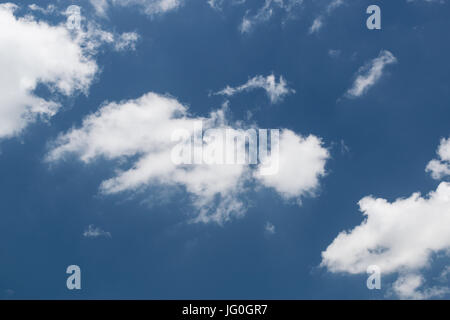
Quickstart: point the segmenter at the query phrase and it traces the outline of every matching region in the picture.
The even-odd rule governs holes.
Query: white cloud
[[[360,68],[358,72],[355,80],[352,87],[347,91],[347,96],[352,97],[359,97],[366,93],[367,91],[379,81],[383,74],[384,69],[387,65],[396,63],[397,61],[396,57],[390,52],[386,50],[382,50],[377,58],[372,60],[364,66]]]
[[[105,17],[109,4],[108,5],[108,0],[90,0],[91,5],[93,6],[98,16]]]
[[[38,84],[46,84],[53,92],[68,96],[78,91],[87,92],[89,87],[98,68],[95,62],[82,48],[83,44],[73,37],[63,25],[52,26],[42,21],[37,21],[30,15],[19,18],[14,16],[14,12],[17,7],[11,4],[1,4],[0,9],[0,49],[2,53],[0,57],[0,108],[0,138],[12,137],[21,133],[28,124],[35,121],[39,118],[47,118],[53,116],[61,106],[57,101],[40,97],[34,92]]]
[[[239,29],[240,29],[241,33],[248,33],[258,24],[268,21],[272,17],[274,10],[279,9],[283,10],[287,14],[289,14],[295,9],[303,4],[303,0],[265,0],[264,5],[253,15],[249,15],[247,10],[246,16],[244,16]]]
[[[110,232],[107,232],[98,227],[94,227],[96,226],[92,225],[93,224],[89,225],[87,229],[83,232],[83,236],[87,238],[95,238],[102,237],[111,238],[111,236]]]
[[[450,175],[450,138],[446,139],[442,139],[438,148],[437,153],[439,159],[434,159],[429,162],[426,168],[426,172],[430,172],[432,177],[438,180],[446,176]]]
[[[135,50],[136,46],[136,42],[139,40],[139,36],[137,33],[133,32],[125,32],[127,33],[123,33],[116,37],[116,42],[115,40],[114,46],[115,50],[119,51],[130,50]]]
[[[422,269],[428,267],[434,254],[444,252],[450,248],[450,234],[447,229],[450,224],[450,183],[442,182],[435,191],[429,193],[428,197],[422,197],[418,192],[405,199],[398,199],[391,203],[381,198],[366,197],[359,201],[359,206],[365,217],[364,221],[352,230],[341,232],[322,254],[322,265],[332,272],[343,272],[353,274],[365,274],[367,266],[374,265],[379,266],[383,275],[395,273],[401,274],[399,280],[394,284],[393,289],[399,296],[409,298],[430,297],[430,293],[442,292],[442,288],[419,292],[419,287],[423,285],[423,280],[417,276]]]
[[[408,0],[405,2],[423,2],[434,3],[438,3],[442,4],[446,2],[446,0]]]
[[[28,7],[30,10],[39,12],[43,14],[51,14],[55,12],[56,10],[56,9],[55,5],[50,4],[45,8],[39,6],[35,4],[30,4]]]
[[[102,45],[110,44],[115,51],[134,49],[139,36],[133,32],[125,33],[120,35],[103,30],[96,24],[86,20],[81,14],[79,6],[71,6],[61,14],[80,22],[78,27],[65,22],[53,26],[42,20],[37,21],[30,13],[23,17],[15,16],[18,6],[11,4],[0,4],[0,27],[3,31],[0,35],[0,49],[3,53],[0,57],[0,67],[3,71],[0,75],[0,139],[19,135],[29,124],[39,119],[46,120],[56,114],[60,108],[60,96],[70,96],[78,92],[82,92],[86,94],[99,68],[94,60],[94,56]],[[38,95],[35,91],[38,85],[45,85],[50,91],[50,97],[44,98]],[[55,7],[50,5],[45,9],[30,4],[29,10],[47,13],[55,12]]]
[[[337,8],[343,5],[344,5],[345,1],[343,0],[331,0],[331,1],[328,5],[326,9],[327,13],[330,13]]]
[[[144,13],[151,16],[168,12],[176,9],[182,5],[183,0],[90,0],[91,3],[99,16],[106,16],[107,9],[110,5],[119,6],[130,6],[139,8]]]
[[[240,33],[246,34],[250,33],[255,27],[268,21],[278,13],[280,13],[284,24],[288,19],[295,18],[297,14],[296,11],[301,8],[305,1],[303,0],[264,0],[262,6],[255,11],[251,9],[247,10],[239,26]],[[320,14],[314,19],[313,23],[309,29],[310,34],[318,32],[323,27],[325,19],[335,10],[345,4],[345,0],[329,0],[324,7]],[[224,2],[223,0],[206,0],[210,7],[216,10],[221,10]],[[238,1],[238,0],[228,1],[233,4],[242,4],[247,2],[244,0]]]
[[[271,222],[267,222],[265,226],[265,232],[270,235],[271,235],[275,234],[276,230],[275,232],[275,227]]]
[[[315,18],[311,26],[310,25],[309,34],[311,34],[316,33],[321,30],[324,25],[324,21],[326,17],[331,15],[334,10],[340,7],[345,4],[344,0],[331,0],[320,15]]]
[[[323,17],[321,16],[319,17],[317,17],[313,22],[309,30],[310,35],[311,34],[319,31],[323,25],[323,21],[322,23]]]
[[[237,87],[232,87],[228,86],[224,89],[214,94],[221,95],[232,96],[236,94],[244,91],[248,91],[256,89],[264,89],[271,102],[272,103],[276,103],[281,101],[287,95],[295,92],[295,90],[288,88],[285,80],[281,75],[277,84],[276,77],[272,74],[266,77],[258,75],[250,79],[244,84]]]
[[[221,109],[204,118],[188,116],[188,109],[173,98],[152,93],[148,93],[138,99],[107,104],[98,111],[84,119],[81,128],[73,129],[57,138],[46,159],[51,162],[57,161],[70,154],[76,154],[84,163],[89,163],[99,158],[110,160],[126,160],[129,169],[117,170],[115,176],[101,183],[100,191],[105,194],[113,194],[126,191],[131,192],[151,186],[175,186],[182,187],[190,194],[194,208],[193,222],[216,222],[220,224],[245,213],[246,205],[243,199],[248,184],[259,180],[253,178],[252,170],[261,170],[261,166],[255,169],[245,165],[209,165],[205,164],[191,165],[177,165],[172,161],[171,154],[174,144],[171,138],[174,131],[182,128],[193,134],[194,124],[200,120],[204,123],[203,129],[214,128],[228,129],[234,132],[241,130],[237,125],[234,129],[226,123],[225,110]],[[292,131],[284,130],[280,142],[280,163],[287,166],[280,169],[280,179],[260,180],[262,184],[273,188],[285,197],[298,197],[309,195],[311,190],[317,187],[317,177],[322,174],[325,161],[318,164],[316,154],[325,155],[327,151],[321,147],[320,140],[312,136],[305,138],[295,135]],[[234,145],[226,145],[226,152],[234,153]],[[284,159],[284,157],[293,157],[293,159]],[[297,165],[293,161],[300,161]]]
[[[266,0],[262,8],[259,9],[257,13],[253,16],[249,17],[247,15],[244,17],[242,22],[240,28],[241,33],[246,33],[250,32],[254,25],[261,22],[269,20],[272,15],[273,11],[272,6],[271,8],[272,3],[272,0]]]
[[[450,266],[446,266],[442,271],[439,277],[440,280],[444,282],[448,282],[449,278],[448,280],[450,273]]]
[[[336,49],[331,49],[328,51],[328,55],[333,58],[336,58],[340,56],[341,52],[340,50]]]
[[[223,3],[223,0],[207,0],[208,5],[212,8],[216,10],[221,10],[221,7]]]
[[[299,203],[303,195],[313,195],[319,185],[319,178],[325,175],[325,165],[330,156],[328,151],[322,147],[322,141],[315,136],[302,137],[289,130],[285,129],[280,133],[279,162],[279,170],[277,174],[271,175],[260,175],[254,176],[265,186],[275,189],[280,195],[286,199],[296,199]]]
[[[228,220],[233,216],[240,216],[244,209],[244,204],[234,195],[242,191],[241,180],[245,172],[245,167],[237,165],[218,166],[220,165],[177,166],[171,160],[171,151],[174,144],[171,140],[172,133],[181,127],[192,133],[194,122],[202,118],[187,118],[187,109],[175,99],[153,93],[149,93],[136,100],[126,101],[119,103],[111,103],[103,107],[96,113],[85,118],[81,129],[74,129],[64,135],[60,136],[49,156],[49,160],[56,160],[71,152],[77,153],[84,162],[88,163],[101,156],[107,159],[121,159],[138,156],[137,160],[125,171],[119,171],[115,177],[102,182],[101,191],[106,194],[113,194],[129,190],[133,191],[154,184],[174,186],[183,186],[192,196],[193,203],[198,213],[193,219],[204,222],[215,221],[220,223]],[[218,114],[213,114],[207,121],[214,123],[220,121]]]
[[[182,5],[182,0],[113,0],[113,5],[127,6],[131,5],[132,6],[138,6],[142,8],[146,14],[151,15],[164,13],[175,9]]]
[[[360,210],[366,218],[360,225],[349,231],[344,231],[340,233],[322,254],[322,266],[335,273],[365,274],[367,266],[376,265],[380,267],[382,275],[397,274],[398,278],[391,286],[390,292],[402,299],[426,299],[443,296],[450,293],[450,288],[446,286],[428,286],[422,272],[431,266],[433,260],[448,257],[450,253],[450,234],[447,229],[450,224],[450,182],[441,182],[437,188],[424,197],[417,193],[412,194],[409,198],[401,198],[391,202],[381,198],[365,197],[359,201]],[[441,139],[440,145],[437,151],[440,160],[431,160],[427,166],[426,171],[430,171],[435,179],[442,178],[447,172],[436,164],[443,162],[442,166],[447,167],[450,160],[450,139]],[[439,280],[446,282],[450,267],[446,266],[441,273]]]
[[[75,29],[71,32],[76,36],[78,42],[83,44],[84,51],[89,53],[91,55],[95,55],[100,47],[108,45],[114,50],[117,51],[135,50],[136,44],[139,39],[139,35],[135,32],[127,32],[120,34],[102,29],[100,25],[92,21],[89,21],[83,23],[79,29]],[[81,22],[84,21],[84,17],[80,15]]]
[[[419,289],[424,285],[425,281],[424,277],[419,274],[406,274],[399,277],[394,283],[392,289],[393,293],[397,295],[401,299],[417,300],[421,300],[428,299],[436,297],[440,297],[444,295],[449,292],[448,288],[444,287],[434,287],[423,290]]]

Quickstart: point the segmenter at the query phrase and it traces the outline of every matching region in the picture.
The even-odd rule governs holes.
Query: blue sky
[[[90,1],[75,1],[81,7],[81,31],[67,31],[65,10],[73,1],[16,1],[17,9],[1,6],[2,18],[8,17],[0,32],[2,74],[0,80],[2,126],[14,128],[0,133],[0,220],[0,297],[23,299],[133,298],[148,299],[323,299],[448,298],[450,198],[450,186],[446,182],[450,171],[449,110],[450,90],[450,46],[448,39],[450,4],[446,1],[328,1],[216,1],[215,8],[205,0],[167,1],[167,6],[152,0],[95,2],[105,11],[96,11]],[[142,116],[158,114],[178,105],[187,113],[183,121],[210,117],[212,111],[225,110],[227,124],[281,129],[283,133],[281,142],[291,143],[281,155],[287,159],[278,176],[265,180],[243,178],[245,187],[235,182],[242,174],[219,168],[203,191],[196,190],[195,178],[203,184],[204,171],[185,180],[172,177],[180,172],[172,168],[167,176],[152,176],[134,186],[129,180],[114,180],[120,173],[136,166],[141,156],[157,157],[145,144],[161,145],[162,130],[173,125],[173,117],[146,123]],[[229,96],[214,94],[227,87],[238,88],[259,75],[263,85],[271,74],[283,92],[275,103],[268,98],[273,89],[255,86]],[[82,274],[82,290],[66,289],[66,266],[79,264]],[[382,30],[368,30],[366,8],[372,4],[380,5],[382,17]],[[382,290],[367,290],[367,265],[381,266]],[[43,104],[48,116],[40,116],[32,107],[39,104],[35,97],[58,103],[57,107]],[[103,125],[122,109],[127,117],[119,127]],[[218,208],[224,202],[240,206],[224,215]],[[359,79],[367,80],[363,92],[351,95]],[[315,18],[323,22],[320,29],[310,32]],[[205,209],[207,220],[191,222]],[[37,37],[58,39],[45,46]],[[367,221],[357,204],[363,197]],[[309,135],[320,139],[303,148]],[[250,30],[241,29],[246,18],[252,22]],[[19,109],[23,111],[19,121],[10,114]],[[142,143],[136,131],[152,137]],[[231,181],[224,192],[221,188],[223,181]],[[105,188],[105,181],[114,181],[112,188]],[[85,119],[94,113],[90,127]],[[46,10],[28,8],[33,3]],[[137,99],[152,92],[147,101]],[[130,38],[121,37],[125,33],[136,35]],[[126,140],[120,145],[115,135]],[[132,115],[139,107],[143,114]],[[213,191],[220,189],[222,199]],[[34,18],[18,19],[28,14]],[[416,192],[422,195],[410,198]]]

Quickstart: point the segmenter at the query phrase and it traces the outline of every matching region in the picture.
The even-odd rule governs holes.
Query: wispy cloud
[[[108,0],[90,0],[91,5],[93,6],[98,16],[104,17],[107,15],[107,11],[109,4],[108,5]]]
[[[232,96],[238,93],[245,91],[250,91],[256,89],[261,89],[265,90],[268,97],[271,103],[276,103],[282,101],[285,96],[292,93],[295,93],[295,90],[289,88],[285,80],[281,75],[277,83],[275,76],[272,74],[266,77],[258,75],[250,79],[244,84],[236,87],[232,87],[228,86],[225,88],[215,93],[215,95],[219,95]]]
[[[311,34],[319,31],[323,25],[323,17],[321,16],[319,17],[317,17],[313,22],[309,30],[310,35]]]
[[[250,15],[248,10],[242,21],[239,30],[240,28],[241,33],[249,33],[255,26],[268,20],[273,16],[274,10],[279,9],[283,11],[287,14],[291,14],[292,11],[299,7],[303,4],[303,0],[265,0],[264,4],[254,15]]]
[[[390,52],[386,50],[382,50],[377,58],[374,59],[359,69],[357,73],[356,78],[351,88],[347,92],[347,96],[353,98],[362,96],[364,94],[373,86],[379,81],[383,74],[384,70],[387,65],[396,63],[397,61],[396,57]]]
[[[30,10],[42,13],[43,14],[51,14],[55,12],[56,10],[57,9],[55,5],[51,4],[47,5],[48,6],[44,8],[39,6],[35,4],[30,4],[28,7]]]
[[[337,58],[341,55],[341,51],[337,49],[331,49],[328,51],[328,55],[333,58]]]
[[[90,0],[91,3],[95,10],[98,15],[103,17],[107,15],[107,11],[110,5],[121,6],[131,6],[135,7],[139,9],[145,14],[151,16],[165,13],[176,9],[182,5],[182,0],[108,0]]]
[[[344,0],[331,0],[325,8],[322,13],[317,16],[313,21],[312,25],[310,26],[309,33],[310,34],[316,33],[321,30],[324,25],[324,22],[326,18],[332,14],[334,10],[340,7],[345,4]]]
[[[96,227],[92,224],[87,227],[87,229],[83,232],[83,236],[87,238],[95,238],[102,237],[111,238],[111,236],[110,232],[107,232],[98,227]]]
[[[221,7],[223,3],[223,0],[207,0],[207,2],[211,8],[215,9],[216,10],[221,10]]]
[[[272,235],[275,234],[276,230],[275,232],[275,227],[271,222],[267,222],[265,225],[265,230],[266,234]]]

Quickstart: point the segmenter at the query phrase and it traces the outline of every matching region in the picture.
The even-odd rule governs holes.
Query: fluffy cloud
[[[412,274],[405,274],[399,277],[394,283],[392,287],[392,291],[402,299],[419,300],[429,299],[435,297],[439,297],[449,292],[448,288],[444,287],[436,287],[428,288],[424,290],[420,290],[421,286],[425,283],[424,277],[419,274],[410,273]]]
[[[257,179],[264,185],[274,189],[286,199],[296,199],[300,201],[302,196],[306,194],[313,195],[319,184],[319,178],[325,175],[325,165],[329,155],[328,151],[322,147],[322,141],[315,136],[302,137],[297,135],[293,132],[285,129],[280,133],[279,164],[279,169],[277,174],[269,175],[257,175]]]
[[[366,197],[359,201],[359,206],[365,217],[364,221],[352,230],[341,232],[322,254],[322,265],[332,272],[344,272],[352,274],[360,274],[365,273],[368,266],[375,265],[380,267],[382,274],[399,273],[399,278],[393,285],[394,292],[403,298],[423,298],[445,292],[446,288],[434,288],[418,291],[425,281],[419,272],[430,264],[433,254],[444,252],[450,248],[450,234],[447,229],[450,224],[450,183],[442,182],[435,191],[429,193],[428,197],[422,197],[418,192],[405,199],[398,199],[391,203],[384,199],[371,197]]]
[[[441,141],[437,153],[439,159],[434,159],[429,162],[426,168],[426,171],[431,173],[431,175],[433,178],[438,180],[446,176],[450,175],[450,138],[448,139],[441,139]]]
[[[118,34],[103,30],[95,23],[88,21],[80,14],[81,10],[78,6],[70,6],[62,13],[58,11],[55,6],[50,5],[45,9],[33,4],[28,7],[32,12],[39,12],[45,14],[56,13],[67,20],[57,25],[52,25],[42,20],[36,20],[31,13],[21,17],[15,15],[18,7],[12,3],[0,4],[0,27],[3,31],[0,35],[0,49],[3,53],[0,57],[0,67],[3,71],[0,75],[0,139],[19,135],[29,124],[39,119],[45,120],[55,115],[60,108],[60,96],[70,96],[78,92],[82,92],[86,94],[98,70],[94,57],[100,47],[105,44],[111,45],[114,50],[119,51],[134,49],[139,36],[133,32]],[[38,85],[45,85],[50,91],[50,97],[43,98],[34,91]]]
[[[107,232],[98,227],[96,227],[93,225],[89,225],[87,229],[83,232],[83,236],[87,238],[95,238],[102,237],[111,238],[111,236],[110,232]]]
[[[157,14],[161,14],[166,12],[171,11],[177,8],[182,5],[182,0],[108,0],[90,0],[98,15],[105,16],[109,5],[124,6],[132,6],[140,8],[146,14],[151,16]]]
[[[328,155],[327,151],[322,147],[320,139],[312,136],[304,138],[284,129],[280,138],[280,177],[266,180],[252,177],[262,170],[262,165],[255,167],[238,164],[214,164],[176,165],[172,157],[175,143],[172,141],[173,133],[180,129],[185,130],[191,137],[195,132],[195,124],[202,120],[203,130],[212,129],[226,129],[234,133],[241,131],[239,127],[232,127],[227,122],[224,109],[213,112],[206,118],[188,116],[188,109],[173,98],[152,93],[148,93],[138,99],[105,105],[97,112],[85,118],[81,127],[73,129],[57,138],[47,157],[50,162],[58,161],[68,155],[75,153],[85,164],[99,158],[110,160],[125,160],[129,169],[119,170],[115,176],[101,183],[100,191],[107,195],[127,191],[131,192],[151,186],[181,186],[190,194],[195,213],[192,218],[194,222],[216,222],[220,224],[245,213],[246,206],[243,200],[247,186],[256,181],[273,188],[287,198],[298,198],[308,195],[312,195],[311,191],[317,187],[319,178],[324,172],[325,161]],[[204,136],[205,145],[221,148],[226,153],[233,154],[235,145],[222,145],[217,141],[207,141]],[[193,154],[198,151],[195,144]]]
[[[228,86],[224,89],[214,94],[221,95],[232,96],[236,94],[244,91],[248,91],[256,89],[261,89],[265,90],[267,95],[272,103],[276,103],[281,101],[285,96],[291,93],[295,93],[295,90],[288,88],[287,84],[285,80],[281,75],[279,78],[279,82],[277,83],[275,76],[272,74],[266,77],[258,75],[250,79],[244,84],[237,87],[232,87]]]
[[[0,109],[0,138],[5,138],[17,135],[30,123],[39,118],[47,118],[52,116],[60,109],[60,104],[54,100],[47,100],[39,96],[34,92],[38,84],[44,84],[53,91],[68,96],[77,91],[86,92],[89,87],[98,68],[95,62],[84,51],[80,42],[62,25],[52,26],[42,21],[37,21],[30,15],[20,18],[13,15],[17,7],[12,4],[1,4],[0,9],[0,27],[2,31],[0,35],[0,50],[2,54],[0,58]]]
[[[440,256],[448,256],[450,252],[450,234],[447,229],[450,224],[450,182],[441,182],[437,188],[424,197],[417,193],[412,194],[409,198],[398,199],[391,203],[384,199],[368,196],[359,201],[359,206],[365,217],[364,221],[352,230],[341,232],[322,254],[322,265],[332,272],[343,272],[353,274],[360,274],[365,273],[368,266],[373,265],[380,267],[382,274],[398,274],[397,280],[392,284],[391,292],[403,299],[425,299],[442,296],[449,293],[450,289],[445,286],[439,286],[427,287],[425,277],[421,274],[424,268],[429,267],[433,259]],[[425,170],[432,173],[433,178],[438,179],[449,174],[450,148],[450,139],[441,139],[437,153],[440,159],[430,161]],[[447,282],[448,266],[441,273],[442,282]]]
[[[352,87],[347,91],[347,97],[359,97],[366,93],[367,91],[379,81],[383,74],[384,69],[387,65],[396,63],[397,61],[394,55],[390,52],[386,50],[382,50],[377,58],[372,60],[364,66],[360,68],[358,72],[355,80]]]

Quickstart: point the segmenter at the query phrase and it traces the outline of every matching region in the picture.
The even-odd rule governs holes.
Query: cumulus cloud
[[[377,58],[374,59],[359,69],[352,87],[347,91],[347,96],[353,98],[362,96],[364,94],[373,86],[379,81],[383,74],[384,70],[387,65],[396,63],[397,61],[396,57],[390,52],[386,50],[382,50]]]
[[[176,9],[182,5],[182,0],[90,0],[98,15],[105,16],[108,8],[110,5],[119,6],[130,6],[139,8],[144,13],[151,16],[168,12]]]
[[[11,4],[1,4],[0,9],[0,50],[2,54],[0,58],[0,109],[0,139],[19,135],[28,124],[35,121],[39,118],[47,118],[52,116],[60,109],[60,104],[55,100],[41,98],[34,92],[38,84],[43,84],[53,91],[66,96],[71,95],[77,91],[87,91],[98,68],[94,60],[82,48],[83,43],[74,38],[68,30],[62,25],[52,26],[42,21],[37,21],[30,15],[23,17],[16,17],[14,13],[17,7]]]
[[[430,172],[433,178],[439,180],[444,177],[450,175],[450,138],[446,139],[442,139],[438,148],[437,153],[439,159],[434,159],[429,162],[426,168],[426,172]]]
[[[107,232],[98,227],[96,227],[92,224],[87,227],[87,229],[83,232],[83,236],[87,238],[95,238],[102,237],[111,238],[111,236],[110,232]]]
[[[237,87],[232,87],[228,86],[222,90],[214,94],[219,95],[232,96],[236,94],[244,91],[248,91],[256,89],[261,89],[265,90],[267,95],[272,103],[276,103],[281,101],[287,95],[295,92],[295,90],[289,88],[284,78],[281,75],[277,84],[276,77],[272,74],[266,77],[258,75],[250,79],[244,84]]]
[[[311,135],[307,137],[302,137],[297,135],[292,131],[285,129],[280,133],[279,164],[279,169],[276,175],[256,175],[257,179],[265,186],[275,189],[278,193],[286,199],[297,199],[299,202],[304,194],[313,195],[319,184],[319,178],[325,175],[325,165],[330,156],[328,151],[322,147],[322,142],[318,137]]]
[[[99,68],[94,58],[99,48],[106,44],[110,44],[114,50],[118,51],[134,49],[139,36],[133,32],[121,34],[112,33],[102,29],[96,24],[85,19],[81,14],[81,8],[73,5],[63,12],[56,11],[55,5],[50,5],[45,9],[35,5],[28,6],[31,11],[47,14],[55,12],[67,20],[55,25],[50,24],[42,19],[38,20],[31,14],[21,17],[16,15],[18,6],[7,3],[0,5],[0,27],[3,31],[0,36],[0,49],[3,53],[0,57],[0,67],[2,71],[0,75],[0,139],[19,135],[29,124],[38,120],[46,120],[56,114],[60,108],[61,97],[75,95],[78,91],[86,94]],[[36,93],[37,85],[45,85],[49,90],[49,94],[45,98]]]
[[[391,287],[390,292],[403,299],[425,299],[442,296],[450,292],[449,287],[440,285],[432,286],[428,285],[422,271],[431,266],[433,260],[442,257],[448,257],[450,253],[450,236],[448,229],[450,222],[450,182],[441,182],[435,190],[424,196],[419,193],[413,193],[409,198],[401,198],[391,202],[381,198],[365,197],[359,201],[359,207],[365,218],[360,225],[349,231],[344,231],[340,233],[322,254],[322,266],[335,273],[364,274],[369,265],[377,265],[381,270],[382,274],[398,274],[397,278]],[[450,139],[442,139],[437,152],[440,160],[431,160],[426,168],[436,180],[448,174],[447,168],[450,157]],[[448,266],[443,269],[439,278],[443,282],[447,282]]]
[[[125,160],[128,168],[124,170],[117,168],[115,176],[101,183],[100,189],[103,194],[114,194],[127,191],[132,192],[152,186],[176,186],[181,187],[190,194],[195,213],[191,220],[195,222],[216,222],[220,224],[244,214],[247,208],[244,200],[246,189],[250,184],[259,181],[264,185],[274,188],[286,198],[298,198],[312,195],[311,191],[318,186],[318,179],[323,173],[325,161],[317,163],[318,158],[323,161],[327,152],[321,145],[320,139],[312,136],[304,138],[285,129],[281,135],[279,163],[287,167],[280,168],[280,178],[267,180],[253,179],[254,173],[264,169],[262,164],[253,167],[240,164],[199,163],[194,165],[177,165],[173,160],[174,143],[172,139],[174,133],[182,129],[191,137],[195,134],[195,126],[202,120],[203,130],[214,129],[225,129],[234,134],[243,130],[238,126],[231,126],[226,119],[226,109],[220,109],[213,112],[207,117],[189,117],[188,109],[174,98],[150,92],[138,99],[107,104],[83,120],[82,126],[59,136],[54,143],[47,157],[47,161],[55,162],[71,154],[77,155],[83,162],[88,163],[100,158],[107,160]],[[204,135],[203,140],[207,147],[221,150],[226,154],[233,154],[235,145],[223,144],[217,139],[208,139]],[[193,154],[199,153],[198,145],[194,144]],[[237,142],[240,148],[244,142]],[[293,157],[293,159],[284,159],[284,157]]]
[[[417,300],[421,300],[428,299],[436,297],[440,297],[444,295],[449,292],[448,288],[444,287],[434,287],[421,290],[421,285],[422,287],[425,282],[423,275],[411,273],[413,274],[405,274],[400,276],[394,283],[392,289],[393,293],[397,295],[402,299]]]
[[[322,265],[332,272],[341,272],[353,274],[364,274],[369,265],[376,265],[380,267],[382,274],[399,274],[399,279],[393,284],[393,291],[402,298],[425,298],[445,292],[446,288],[431,288],[420,291],[420,287],[424,285],[424,278],[419,274],[421,270],[429,266],[434,254],[443,252],[445,254],[450,247],[450,234],[447,229],[450,224],[450,184],[442,181],[435,191],[430,192],[425,198],[418,193],[413,194],[408,198],[403,198],[390,202],[382,198],[366,197],[359,201],[359,207],[365,218],[360,225],[349,231],[344,231],[340,233],[322,254]]]

